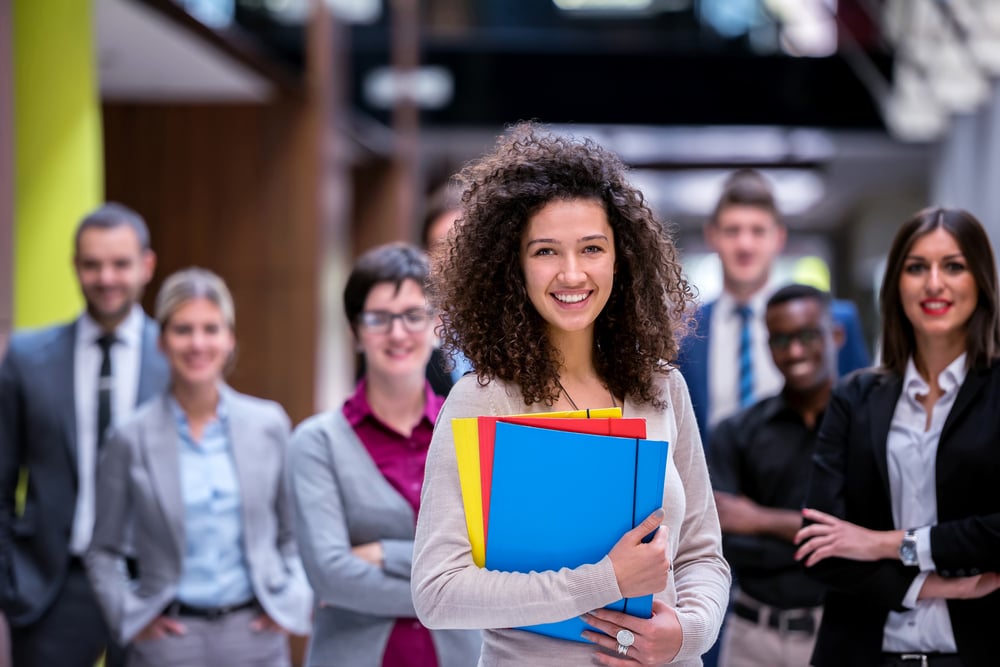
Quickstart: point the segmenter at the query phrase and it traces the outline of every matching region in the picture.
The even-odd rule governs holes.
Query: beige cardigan
[[[484,570],[474,565],[466,528],[451,427],[451,418],[547,411],[544,405],[525,406],[519,389],[496,380],[482,388],[473,374],[463,377],[450,393],[439,417],[429,452],[415,539],[411,582],[415,607],[422,622],[430,628],[483,628],[484,645],[479,664],[484,667],[503,665],[561,666],[591,664],[595,646],[509,629],[518,626],[559,621],[609,604],[621,598],[610,558],[569,570],[517,573]],[[722,554],[719,524],[702,448],[686,385],[679,371],[671,370],[662,379],[663,395],[669,406],[663,410],[625,400],[624,416],[647,419],[647,437],[670,442],[664,497],[665,524],[669,529],[669,547],[673,570],[667,588],[656,596],[676,609],[683,632],[683,644],[672,665],[701,665],[700,656],[714,644],[729,598],[730,570]]]

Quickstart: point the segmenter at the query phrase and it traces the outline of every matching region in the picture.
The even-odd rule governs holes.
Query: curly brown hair
[[[670,371],[666,363],[675,360],[680,338],[689,331],[694,294],[684,275],[668,228],[656,220],[641,193],[626,180],[626,168],[618,157],[592,141],[556,135],[533,123],[519,123],[499,138],[494,151],[465,166],[457,177],[463,185],[462,214],[447,246],[432,265],[431,294],[442,312],[441,343],[446,351],[458,349],[472,362],[482,385],[495,378],[519,385],[526,404],[555,402],[560,392],[558,382],[561,360],[548,338],[546,324],[529,300],[520,261],[522,234],[530,217],[551,201],[586,199],[602,203],[614,236],[616,271],[611,296],[595,323],[594,365],[598,374],[614,394],[665,408],[655,375]]]

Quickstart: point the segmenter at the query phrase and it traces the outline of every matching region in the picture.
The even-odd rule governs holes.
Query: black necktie
[[[110,349],[116,340],[114,334],[105,334],[96,340],[102,351],[102,360],[98,382],[97,440],[98,447],[103,445],[106,432],[111,422],[111,406],[113,381]]]

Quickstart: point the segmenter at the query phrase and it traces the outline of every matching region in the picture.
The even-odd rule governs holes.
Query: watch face
[[[904,565],[916,565],[918,561],[916,545],[912,540],[912,538],[906,538],[902,543],[899,550],[901,560]]]

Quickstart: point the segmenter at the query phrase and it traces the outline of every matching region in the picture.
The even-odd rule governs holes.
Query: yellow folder
[[[463,503],[473,559],[477,566],[484,567],[486,550],[482,496],[482,485],[480,473],[480,453],[478,429],[478,417],[452,419],[452,425]],[[620,407],[585,410],[563,411],[514,415],[524,417],[570,418],[621,418],[622,412]]]

